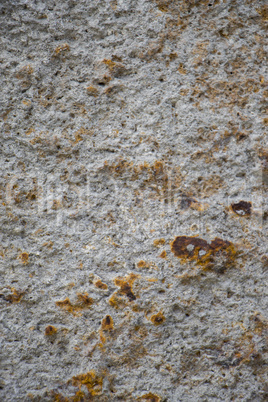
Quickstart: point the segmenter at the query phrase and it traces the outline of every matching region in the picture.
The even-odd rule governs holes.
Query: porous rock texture
[[[1,282],[0,286],[1,322],[1,401],[175,401],[267,401],[267,307],[265,275],[268,265],[268,257],[265,245],[268,213],[264,198],[268,183],[268,152],[265,134],[268,120],[265,110],[267,83],[265,51],[268,11],[264,0],[0,0],[1,134]]]

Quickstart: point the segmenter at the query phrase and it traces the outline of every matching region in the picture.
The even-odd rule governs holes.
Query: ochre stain
[[[57,328],[51,325],[50,325],[46,327],[45,330],[45,336],[51,336],[56,334],[57,332]]]
[[[20,302],[22,298],[25,293],[25,291],[21,291],[16,289],[13,287],[11,288],[12,294],[5,297],[5,300],[11,303],[18,303]]]
[[[107,284],[104,283],[100,280],[96,280],[98,281],[94,282],[94,285],[98,288],[102,290],[107,290],[108,288]]]
[[[159,312],[159,313],[152,315],[151,320],[152,323],[156,326],[163,324],[165,320],[166,320],[164,314],[163,316],[162,312]]]
[[[111,331],[113,328],[113,320],[111,316],[110,315],[106,315],[106,316],[102,321],[102,325],[101,327],[103,331]]]
[[[54,302],[57,306],[74,315],[74,316],[82,314],[80,312],[85,309],[90,308],[93,303],[94,302],[92,298],[88,297],[88,293],[78,293],[77,296],[77,302],[73,304],[72,304],[68,297],[64,299],[66,300]]]
[[[151,266],[143,260],[142,260],[138,262],[137,265],[138,268],[148,268]]]
[[[28,264],[29,260],[29,254],[26,252],[22,252],[19,256],[20,261],[25,265]]]
[[[164,245],[165,243],[165,239],[163,238],[159,238],[161,239],[155,239],[153,243],[155,247],[160,247]]]

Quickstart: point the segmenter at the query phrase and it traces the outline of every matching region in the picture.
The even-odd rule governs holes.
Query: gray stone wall
[[[1,155],[1,235],[0,246],[1,364],[0,397],[2,401],[149,401],[153,402],[226,401],[267,401],[267,282],[267,204],[268,164],[266,100],[267,96],[266,41],[268,10],[263,0],[61,0],[2,0],[0,5]]]

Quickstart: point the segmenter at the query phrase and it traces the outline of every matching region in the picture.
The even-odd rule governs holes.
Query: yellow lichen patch
[[[159,257],[165,259],[167,254],[166,255],[166,251],[164,249],[161,254],[160,253]]]
[[[70,46],[66,43],[63,43],[56,47],[53,53],[54,56],[57,56],[63,52],[69,51],[70,50]]]
[[[163,324],[165,320],[165,316],[161,313],[163,312],[159,312],[159,313],[152,315],[150,319],[152,323],[156,326]]]
[[[153,243],[155,247],[160,247],[164,245],[165,244],[165,240],[164,238],[160,238],[160,239],[153,240],[155,241]]]
[[[55,302],[56,305],[66,311],[74,315],[75,316],[80,314],[78,313],[85,309],[90,308],[93,303],[94,302],[92,298],[88,297],[88,293],[78,293],[77,296],[77,302],[73,304],[70,301],[68,297],[64,300]]]
[[[191,261],[194,261],[204,269],[210,269],[215,266],[220,273],[225,271],[224,270],[228,267],[232,265],[237,252],[235,246],[230,242],[219,238],[215,238],[210,244],[207,241],[197,237],[185,236],[178,236],[171,244],[171,250],[175,256],[180,258],[183,263]],[[219,270],[218,265],[220,265]]]
[[[115,76],[117,78],[119,77],[127,74],[127,70],[125,66],[123,64],[113,61],[109,59],[104,59],[102,62],[108,67],[110,74]]]
[[[97,375],[94,370],[92,370],[87,373],[78,375],[73,377],[70,381],[74,387],[79,387],[79,391],[83,385],[87,387],[88,393],[92,396],[101,395],[102,391],[103,379],[102,377]]]
[[[140,401],[144,400],[150,402],[160,402],[161,400],[161,398],[156,394],[154,394],[150,392],[146,394],[145,394],[138,398],[138,401]]]
[[[106,316],[102,321],[101,327],[103,331],[111,331],[113,328],[113,320],[111,316],[110,315],[106,315]]]
[[[18,290],[13,287],[11,288],[12,294],[5,297],[6,300],[12,303],[18,303],[20,302],[22,298],[25,293],[25,291]]]
[[[95,281],[94,280],[94,285],[98,288],[102,290],[107,290],[108,288],[107,284],[103,283],[100,279]]]
[[[26,265],[27,263],[28,265],[29,259],[29,254],[26,252],[22,252],[19,256],[19,258],[22,263]]]
[[[45,330],[45,336],[51,336],[56,334],[57,332],[57,328],[51,325],[50,325],[46,327]]]

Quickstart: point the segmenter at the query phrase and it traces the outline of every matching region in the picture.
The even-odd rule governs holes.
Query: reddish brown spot
[[[240,202],[232,204],[231,206],[234,213],[235,212],[237,215],[242,216],[247,216],[251,215],[251,212],[252,206],[251,202],[241,201]]]
[[[156,314],[151,317],[151,321],[153,324],[157,326],[161,324],[165,321],[165,316],[160,312]]]
[[[215,238],[210,245],[206,240],[196,237],[180,236],[175,238],[171,245],[171,249],[175,256],[179,257],[183,262],[191,261],[195,261],[205,269],[209,269],[213,268],[220,273],[224,272],[224,271],[228,266],[232,265],[232,263],[236,254],[236,250],[234,246],[231,242],[219,238]]]
[[[53,327],[55,326],[50,325],[46,327],[45,330],[45,336],[49,336],[54,335],[57,333],[57,328]]]
[[[180,236],[174,240],[174,241],[171,246],[171,249],[175,256],[182,258],[194,258],[195,254],[200,250],[204,250],[206,253],[209,249],[209,244],[204,240],[196,237]]]

